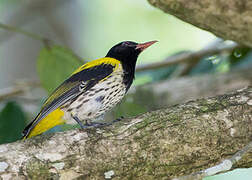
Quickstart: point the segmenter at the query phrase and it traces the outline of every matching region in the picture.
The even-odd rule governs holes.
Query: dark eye
[[[121,45],[126,46],[130,46],[130,43],[128,42],[123,42],[123,44]]]
[[[127,47],[133,47],[134,49],[135,45],[135,44],[131,42],[127,41],[125,42],[124,43],[123,41],[122,46]]]

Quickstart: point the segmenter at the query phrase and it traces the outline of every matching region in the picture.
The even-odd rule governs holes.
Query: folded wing
[[[114,70],[116,66],[117,65],[111,64],[109,64],[103,61],[101,61],[101,63],[94,66],[89,66],[89,67],[78,72],[76,72],[69,78],[60,85],[49,97],[45,102],[40,112],[32,122],[27,125],[23,132],[23,138],[26,138],[35,126],[44,118],[52,112],[58,108],[69,102],[74,101],[74,99],[84,92],[88,90],[94,86],[95,84],[109,76]]]

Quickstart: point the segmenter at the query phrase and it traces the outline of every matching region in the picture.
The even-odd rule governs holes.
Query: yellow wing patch
[[[33,128],[27,137],[28,138],[38,135],[50,129],[55,126],[64,124],[65,122],[66,121],[62,118],[64,114],[64,112],[59,108],[49,114],[44,118],[39,121],[37,125]]]
[[[39,121],[29,133],[29,135],[25,138],[29,138],[40,134],[54,127],[55,126],[60,125],[65,123],[65,120],[63,120],[64,112],[59,108],[50,113],[45,117]],[[98,59],[87,63],[80,67],[72,73],[72,75],[77,73],[85,69],[91,68],[103,64],[109,64],[113,66],[114,66],[114,71],[120,67],[120,61],[113,58],[106,57],[104,58]],[[53,92],[51,96],[47,99],[42,108],[44,108],[48,105],[55,99],[65,92],[72,88],[75,85],[79,83],[79,82],[69,82],[63,86],[61,86]],[[107,78],[107,77],[101,80],[101,81]],[[39,118],[39,117],[40,116],[36,117]]]
[[[87,69],[98,65],[105,64],[110,64],[116,67],[115,68],[115,69],[118,68],[118,67],[120,63],[120,61],[116,59],[107,57],[103,57],[105,58],[98,59],[87,63],[83,65],[73,72],[72,75],[77,73],[85,69]]]

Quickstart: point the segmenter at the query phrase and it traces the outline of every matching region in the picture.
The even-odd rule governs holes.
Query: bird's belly
[[[86,92],[82,94],[73,102],[65,109],[63,109],[66,113],[67,118],[65,119],[69,119],[69,116],[77,116],[81,121],[88,120],[92,121],[103,115],[110,110],[117,104],[121,101],[124,96],[126,92],[126,88],[124,84],[123,85],[121,76],[118,77],[116,76],[109,78],[99,83]]]

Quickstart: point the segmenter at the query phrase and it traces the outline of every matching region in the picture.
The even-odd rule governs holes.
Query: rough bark
[[[173,105],[178,104],[184,103],[190,100],[198,99],[200,98],[211,97],[231,92],[242,88],[248,86],[252,86],[252,73],[251,68],[243,68],[238,70],[234,70],[226,73],[208,74],[197,76],[170,79],[159,82],[133,87],[130,90],[128,96],[123,100],[127,102],[121,103],[106,119],[114,119],[118,116],[118,112],[123,111],[123,116],[135,115],[137,110],[136,108],[139,107],[138,113],[141,113]],[[137,107],[132,109],[133,105],[137,105]],[[131,106],[128,104],[133,104]]]
[[[220,37],[227,39],[233,40],[245,45],[252,47],[252,1],[248,0],[189,0],[148,0],[150,4],[154,6],[159,8],[165,12],[173,15],[185,21],[198,27],[211,32]]]
[[[111,126],[103,129],[91,129],[83,131],[75,130],[48,135],[40,136],[24,141],[1,145],[0,148],[0,178],[6,179],[101,179],[113,177],[115,179],[167,179],[177,176],[189,174],[212,166],[231,156],[251,141],[252,135],[252,88],[247,88],[233,93],[212,98],[202,99],[151,112],[146,113],[132,119],[126,119]],[[252,167],[252,153],[247,153],[234,167]]]
[[[133,88],[132,94],[135,98],[135,103],[140,103],[144,102],[146,104],[151,105],[151,103],[155,102],[155,106],[162,107],[186,102],[187,101],[196,99],[201,98],[214,96],[232,92],[232,91],[240,89],[243,87],[252,85],[252,73],[251,68],[242,68],[244,69],[234,70],[226,73],[208,74],[188,77],[169,79],[161,82],[153,83],[141,86],[137,86],[134,91]],[[151,99],[150,96],[155,96]]]

